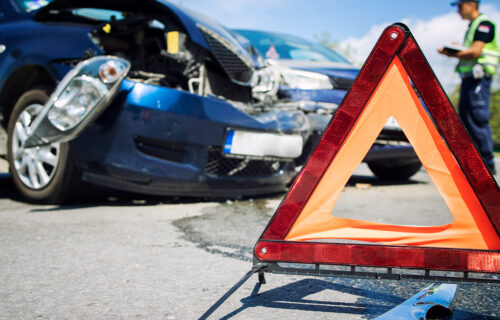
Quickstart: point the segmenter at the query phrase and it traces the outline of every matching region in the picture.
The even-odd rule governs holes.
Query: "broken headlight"
[[[278,91],[280,79],[280,73],[281,69],[274,64],[271,60],[267,60],[264,68],[259,69],[254,72],[251,85],[252,87],[252,93],[254,98],[261,101],[269,102],[276,99],[276,95]]]
[[[328,76],[319,73],[299,70],[288,68],[282,68],[281,72],[283,84],[293,89],[311,90],[332,89],[334,88]]]
[[[106,86],[96,79],[86,76],[79,76],[81,77],[74,78],[55,102],[48,112],[48,118],[52,125],[62,131],[67,131],[73,128],[98,104],[100,100],[107,92]]]
[[[43,110],[30,127],[31,134],[25,142],[25,147],[33,147],[39,145],[68,141],[74,138],[107,107],[117,92],[123,79],[127,74],[130,68],[130,63],[126,60],[112,56],[99,56],[84,61],[80,63],[64,77],[51,96],[49,100],[45,105]]]

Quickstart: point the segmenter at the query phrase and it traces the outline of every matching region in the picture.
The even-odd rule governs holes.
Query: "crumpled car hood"
[[[174,15],[184,27],[192,41],[208,50],[212,50],[205,36],[200,28],[205,28],[215,33],[229,43],[242,58],[242,59],[251,63],[256,67],[260,66],[260,62],[245,49],[242,43],[238,41],[234,33],[216,21],[210,18],[191,10],[164,0],[54,0],[46,6],[37,11],[36,16],[42,16],[53,10],[85,8],[92,8],[125,11],[151,13],[157,14],[161,12]]]

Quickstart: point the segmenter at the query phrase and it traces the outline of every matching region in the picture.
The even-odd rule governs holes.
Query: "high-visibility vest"
[[[498,46],[497,36],[496,27],[493,41],[486,43],[479,58],[475,60],[460,60],[455,71],[464,76],[472,74],[473,68],[475,64],[479,63],[487,74],[494,75],[496,72],[497,67],[500,61],[500,50]],[[481,14],[470,25],[466,33],[463,46],[468,48],[472,46],[474,40],[474,36],[480,24],[481,23],[487,21],[494,25],[494,22],[487,17]]]

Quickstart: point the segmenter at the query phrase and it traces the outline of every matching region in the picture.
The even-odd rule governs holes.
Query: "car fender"
[[[62,78],[70,69],[60,65],[57,62],[66,59],[80,59],[85,51],[89,49],[93,50],[97,55],[103,52],[93,43],[88,34],[91,29],[87,27],[76,26],[67,26],[63,28],[57,26],[30,21],[26,20],[20,23],[16,22],[2,25],[0,32],[4,42],[9,44],[0,55],[0,90],[3,90],[4,85],[16,71],[25,66],[39,66],[46,70],[52,77],[56,81]],[[15,29],[15,33],[9,31]],[[14,33],[16,37],[9,35]]]

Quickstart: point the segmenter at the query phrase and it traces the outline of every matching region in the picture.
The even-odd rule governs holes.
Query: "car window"
[[[87,8],[79,8],[70,10],[73,15],[84,17],[90,19],[101,21],[105,21],[118,20],[123,18],[123,13],[119,11],[103,9]],[[15,2],[20,9],[27,12],[35,11],[49,4],[52,0],[15,0]]]
[[[15,0],[15,2],[20,9],[26,12],[29,12],[37,10],[49,4],[53,0]]]
[[[80,9],[75,9],[71,10],[72,14],[95,20],[103,21],[120,20],[124,18],[124,14],[122,12],[113,10],[88,8],[84,8]]]
[[[284,34],[245,30],[235,30],[239,33],[246,37],[261,54],[267,58],[276,60],[281,59],[301,60],[325,62],[334,62],[349,63],[348,60],[343,57],[339,54],[317,43],[311,42],[305,39],[289,35]]]

